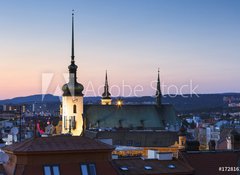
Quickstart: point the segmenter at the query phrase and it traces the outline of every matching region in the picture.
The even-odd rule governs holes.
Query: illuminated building
[[[62,87],[63,92],[62,99],[62,132],[63,134],[70,133],[73,135],[81,135],[83,130],[83,115],[82,117],[83,111],[83,94],[82,92],[84,88],[83,85],[77,82],[77,70],[78,66],[75,64],[74,47],[74,14],[72,14],[72,48],[71,63],[68,67],[69,71],[69,82]]]

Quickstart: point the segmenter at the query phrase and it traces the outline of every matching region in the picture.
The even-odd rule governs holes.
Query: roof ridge
[[[20,148],[25,146],[26,145],[30,142],[34,140],[34,138],[30,138],[21,142],[17,142],[17,143],[11,145],[11,147],[15,147],[15,151],[16,151]],[[8,149],[7,148],[7,150],[8,150]]]

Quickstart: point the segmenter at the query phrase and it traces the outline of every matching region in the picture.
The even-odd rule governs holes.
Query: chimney
[[[210,152],[211,151],[215,151],[216,144],[215,140],[210,140],[208,144]]]

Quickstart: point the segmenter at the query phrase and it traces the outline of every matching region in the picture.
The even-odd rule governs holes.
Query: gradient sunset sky
[[[62,94],[60,89],[64,82],[63,74],[68,72],[67,66],[70,62],[71,38],[71,17],[72,9],[75,9],[75,56],[78,67],[78,81],[84,85],[85,89],[94,88],[96,95],[102,95],[97,93],[98,87],[104,83],[105,72],[107,68],[110,86],[122,86],[124,80],[124,85],[129,85],[133,88],[138,85],[144,86],[143,92],[136,95],[154,95],[155,91],[150,84],[157,79],[157,70],[160,66],[161,82],[169,86],[175,85],[179,88],[192,82],[197,88],[197,93],[209,93],[240,92],[240,0],[234,0],[100,0],[41,0],[37,1],[29,0],[12,0],[10,1],[0,1],[0,57],[1,61],[0,68],[0,99],[44,93]],[[93,96],[94,92],[88,91],[85,96]],[[188,88],[184,88],[184,93],[189,93]],[[117,95],[116,88],[111,94]],[[170,93],[175,93],[173,88]]]

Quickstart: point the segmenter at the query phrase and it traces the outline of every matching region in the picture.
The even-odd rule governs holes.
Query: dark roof
[[[87,128],[91,127],[102,128],[116,128],[120,127],[127,128],[135,128],[144,126],[144,128],[163,129],[167,123],[174,126],[178,122],[174,108],[172,105],[165,104],[160,106],[154,105],[124,105],[120,106],[114,105],[84,105],[84,114],[87,120]]]
[[[223,172],[219,171],[219,167],[238,167],[238,163],[240,152],[228,151],[208,151],[204,152],[198,151],[194,151],[196,152],[183,152],[182,154],[183,156],[195,170],[195,175],[202,175],[207,174],[212,175],[216,174],[227,175],[237,174],[236,172],[232,171],[227,171]]]
[[[133,131],[129,130],[131,131],[105,131],[97,132],[95,136],[98,139],[106,139],[110,138],[113,140],[113,144],[116,145],[127,145],[132,146],[151,147],[167,147],[173,145],[178,139],[177,132],[169,131]],[[129,145],[130,141],[132,145]]]
[[[77,82],[70,82],[68,83],[63,85],[62,89],[63,93],[63,96],[83,96],[83,93],[82,92],[84,88],[83,85]]]
[[[112,151],[115,148],[111,146],[106,144],[89,138],[78,136],[53,136],[51,137],[42,137],[31,139],[26,140],[22,142],[17,143],[4,147],[3,150],[8,152],[19,153],[29,153],[48,152],[46,153],[52,152],[52,153],[61,151],[66,152],[88,152],[100,150]]]
[[[175,160],[166,160],[148,159],[144,160],[140,158],[132,159],[134,158],[130,158],[128,159],[119,159],[113,160],[113,164],[120,174],[129,175],[137,175],[146,174],[150,175],[163,174],[186,174],[184,175],[190,174],[188,175],[193,174],[193,169],[188,163],[181,160],[173,159]],[[146,170],[144,167],[147,166],[153,168],[150,170]],[[125,171],[121,170],[121,167],[126,167],[128,170]],[[171,168],[167,167],[170,165],[174,165],[175,167],[176,168]]]

